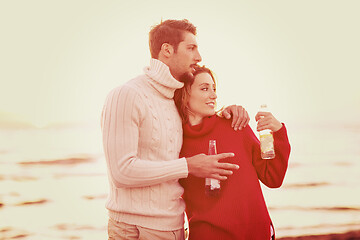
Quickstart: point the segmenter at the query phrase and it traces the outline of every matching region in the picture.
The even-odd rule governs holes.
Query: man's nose
[[[202,60],[202,58],[199,52],[200,51],[196,51],[196,55],[195,58],[197,62],[201,62]]]

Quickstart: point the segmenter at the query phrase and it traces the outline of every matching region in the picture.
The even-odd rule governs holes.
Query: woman
[[[183,197],[186,203],[186,211],[189,221],[190,240],[198,239],[245,240],[255,240],[274,239],[274,233],[271,220],[264,200],[259,181],[271,188],[280,187],[286,173],[290,151],[290,147],[285,126],[276,119],[271,113],[259,112],[255,118],[258,122],[257,130],[271,129],[273,132],[276,157],[270,160],[261,159],[259,142],[249,125],[240,131],[233,131],[230,121],[215,115],[216,98],[217,99],[214,76],[210,70],[204,67],[199,67],[195,72],[193,81],[186,82],[184,87],[175,93],[175,102],[183,121],[184,136],[181,156],[185,157],[208,152],[209,140],[216,140],[218,153],[225,152],[235,152],[235,156],[227,161],[238,165],[241,167],[225,180],[221,182],[221,188],[219,197],[213,197],[205,195],[205,179],[189,175],[189,177],[180,181],[184,189]]]

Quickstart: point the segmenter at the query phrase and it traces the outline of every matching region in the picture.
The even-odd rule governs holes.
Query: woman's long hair
[[[194,73],[194,77],[184,82],[184,87],[180,89],[177,89],[174,94],[174,101],[179,113],[182,120],[182,123],[185,124],[189,121],[189,113],[190,111],[188,106],[190,95],[190,90],[196,76],[197,75],[201,73],[209,73],[212,78],[214,82],[214,83],[216,87],[216,83],[214,75],[212,71],[208,68],[204,66],[197,66]]]

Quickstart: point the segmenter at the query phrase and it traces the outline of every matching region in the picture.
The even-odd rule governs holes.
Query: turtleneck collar
[[[202,122],[200,124],[192,126],[188,123],[183,126],[183,131],[185,136],[187,137],[194,138],[206,135],[207,134],[214,129],[218,121],[218,116],[214,115],[209,117],[204,118]]]
[[[175,90],[183,87],[184,83],[180,82],[177,80],[171,75],[169,67],[165,64],[157,59],[151,58],[150,62],[150,66],[144,68],[144,72],[150,79],[149,83],[159,92],[163,95],[168,98],[173,98]]]

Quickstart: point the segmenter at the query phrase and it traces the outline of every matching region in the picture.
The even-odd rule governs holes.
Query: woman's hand
[[[282,123],[275,118],[270,112],[258,112],[255,117],[255,119],[257,122],[257,131],[261,131],[264,130],[269,129],[274,132],[275,132],[281,129],[282,127]]]

